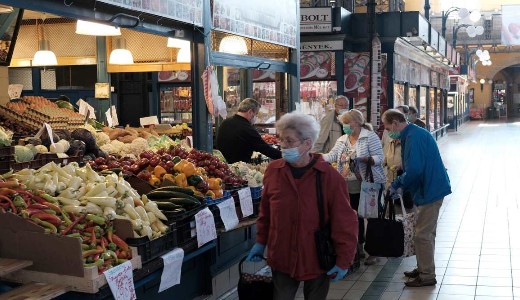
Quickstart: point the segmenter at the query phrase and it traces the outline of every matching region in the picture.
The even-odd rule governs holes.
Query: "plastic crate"
[[[263,186],[258,186],[260,187],[250,187],[252,199],[260,199],[261,197]]]
[[[220,203],[226,199],[227,199],[232,196],[231,195],[230,191],[225,190],[223,191],[223,195],[221,198],[213,199],[210,197],[205,197],[206,204],[209,206],[210,205],[216,204]]]
[[[190,241],[190,239],[196,238],[196,233],[195,214],[207,207],[204,205],[201,206],[191,210],[184,213],[180,214],[171,215],[166,212],[163,212],[168,219],[168,223],[171,224],[175,223],[174,227],[177,231],[177,241],[180,246]]]
[[[172,250],[178,245],[177,238],[178,238],[177,231],[174,224],[171,224],[169,232],[168,232],[162,236],[152,240],[149,240],[148,237],[136,238],[128,238],[126,241],[128,245],[132,246],[137,248],[138,253],[141,257],[142,264],[144,264],[151,261]]]
[[[15,150],[14,146],[3,146],[1,147],[0,148],[0,157],[10,156],[14,156]]]
[[[11,166],[16,162],[13,160],[7,160],[5,161],[0,161],[0,173],[3,174],[9,172],[11,170]]]
[[[217,204],[208,205],[208,207],[212,213],[214,217],[215,226],[217,229],[225,227],[223,222],[220,216],[220,210],[217,205],[219,203],[215,203]]]

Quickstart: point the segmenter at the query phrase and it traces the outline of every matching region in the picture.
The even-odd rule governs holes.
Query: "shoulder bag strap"
[[[374,182],[374,180],[372,170],[372,163],[373,159],[370,155],[368,161],[366,164],[365,180],[368,182]]]
[[[317,199],[318,207],[320,222],[320,228],[324,228],[325,219],[324,212],[324,208],[322,192],[321,179],[321,173],[320,171],[316,171],[316,183]]]

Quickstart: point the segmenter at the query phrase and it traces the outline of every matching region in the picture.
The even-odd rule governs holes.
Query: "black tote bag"
[[[242,266],[247,256],[240,261],[239,266],[239,274],[240,276],[237,288],[238,295],[240,300],[273,300],[274,284],[271,277],[260,275],[245,273],[244,274],[242,270]]]
[[[395,213],[394,202],[391,198],[388,192],[385,196],[385,201],[384,208],[378,218],[368,219],[366,234],[366,239],[364,248],[367,253],[372,256],[385,257],[402,257],[404,250],[404,230],[402,222],[395,219]],[[389,208],[388,218],[386,218],[386,209]]]

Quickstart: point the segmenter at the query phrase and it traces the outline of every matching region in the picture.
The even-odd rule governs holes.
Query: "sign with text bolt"
[[[300,33],[313,32],[332,32],[332,7],[315,7],[313,8],[300,8]]]

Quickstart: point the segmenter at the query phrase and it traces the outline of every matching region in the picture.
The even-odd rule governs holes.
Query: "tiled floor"
[[[492,299],[497,300],[520,299],[520,122],[505,121],[485,122],[472,121],[453,133],[439,141],[439,146],[451,180],[453,193],[445,198],[439,218],[436,242],[436,264],[438,285],[432,287],[412,288],[405,287],[403,283],[406,279],[402,271],[414,269],[416,257],[393,259],[383,259],[376,265],[362,268],[341,282],[332,284],[327,299],[370,300],[374,299],[391,300],[461,300],[472,299],[477,300]],[[303,299],[301,289],[295,299]],[[234,294],[226,299],[232,300],[238,297]]]

